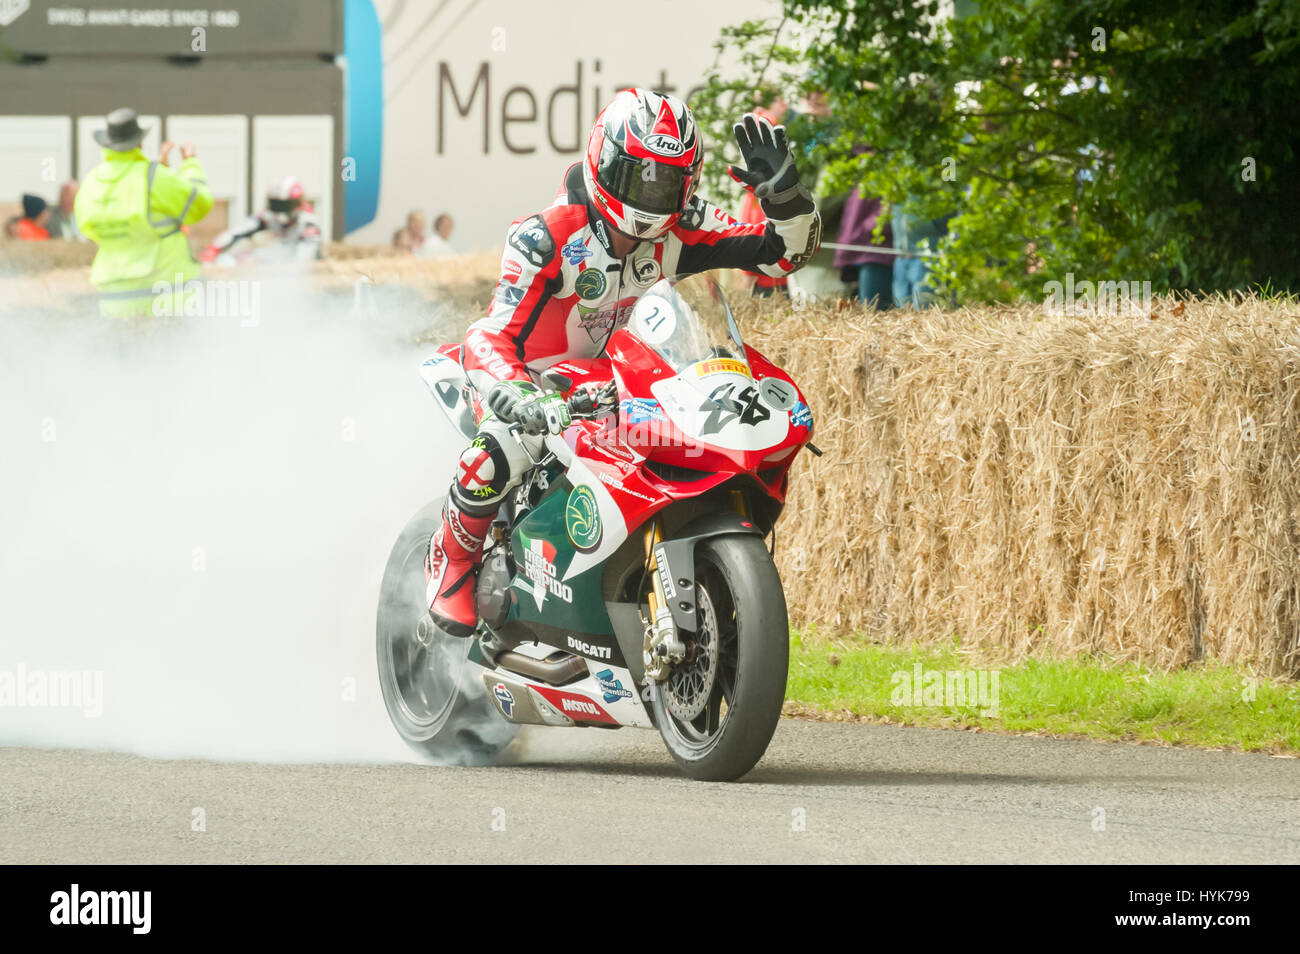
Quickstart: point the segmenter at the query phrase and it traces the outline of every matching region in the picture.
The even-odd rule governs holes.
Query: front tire
[[[388,714],[399,734],[415,751],[440,764],[477,765],[490,764],[512,739],[518,728],[502,719],[483,687],[479,667],[467,659],[474,639],[449,636],[433,627],[427,610],[424,562],[430,539],[441,523],[442,497],[422,508],[406,525],[392,550],[383,576],[376,625],[376,649],[380,683]]]
[[[788,681],[789,631],[787,608],[779,575],[760,537],[736,534],[700,540],[695,550],[697,631],[686,660],[674,667],[664,682],[654,684],[651,700],[656,722],[671,756],[688,777],[709,781],[732,781],[746,774],[763,756],[778,723]]]

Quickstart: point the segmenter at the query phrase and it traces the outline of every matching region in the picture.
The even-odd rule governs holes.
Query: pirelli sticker
[[[711,359],[698,363],[697,368],[697,376],[701,377],[721,373],[731,373],[751,377],[748,367],[744,362],[731,359]]]

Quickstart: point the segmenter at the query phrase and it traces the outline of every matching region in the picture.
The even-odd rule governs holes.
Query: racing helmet
[[[704,156],[703,138],[691,112],[680,98],[639,88],[622,89],[600,113],[589,136],[583,170],[587,192],[597,210],[615,230],[636,239],[649,240],[662,236],[676,223],[695,190]]]
[[[287,225],[295,220],[296,216],[304,201],[305,190],[301,182],[296,177],[290,176],[280,181],[268,191],[268,212],[280,225]]]

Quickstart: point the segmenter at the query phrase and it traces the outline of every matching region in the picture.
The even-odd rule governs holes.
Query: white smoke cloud
[[[379,583],[390,546],[409,516],[445,488],[459,443],[417,374],[430,346],[413,346],[410,322],[351,318],[349,296],[326,299],[291,277],[263,278],[256,324],[234,317],[182,318],[145,328],[86,318],[43,316],[0,303],[0,391],[0,671],[103,672],[102,716],[89,719],[82,709],[0,705],[0,745],[106,748],[155,756],[292,761],[368,761],[411,757],[387,719],[374,670],[374,619]]]

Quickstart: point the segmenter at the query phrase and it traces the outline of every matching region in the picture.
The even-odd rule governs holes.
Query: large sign
[[[169,0],[150,3],[115,0],[0,0],[0,48],[27,55],[99,54],[159,56],[236,56],[248,54],[314,54],[335,55],[342,52],[341,0]]]
[[[610,0],[600,3],[538,3],[533,0],[451,0],[431,4],[374,0],[382,30],[384,114],[381,186],[374,222],[348,236],[349,241],[386,244],[412,208],[423,210],[430,219],[445,211],[456,221],[451,243],[456,249],[501,248],[511,220],[540,210],[552,200],[569,165],[580,158],[592,121],[617,90],[633,85],[648,86],[689,98],[714,60],[721,26],[779,14],[777,0],[655,0]],[[358,181],[372,172],[358,162]]]
[[[68,130],[101,123],[105,113],[124,104],[155,118],[158,135],[193,134],[201,156],[227,157],[214,165],[212,188],[226,196],[235,213],[261,203],[266,181],[296,174],[332,213],[333,234],[357,243],[387,245],[412,210],[422,210],[430,224],[443,212],[455,220],[450,245],[459,251],[502,248],[511,220],[539,211],[552,201],[569,166],[581,157],[592,121],[617,90],[637,84],[692,99],[718,54],[714,46],[724,25],[780,14],[778,0],[614,0],[585,4],[528,0],[173,0],[131,3],[120,0],[0,0],[0,49],[24,55],[0,59],[0,116],[25,136],[20,155],[0,160],[0,172],[17,165],[13,181],[38,158],[45,196],[98,155]],[[248,118],[235,135],[214,133],[240,116]],[[706,161],[717,161],[718,143],[706,143]],[[46,116],[49,129],[28,119]]]

